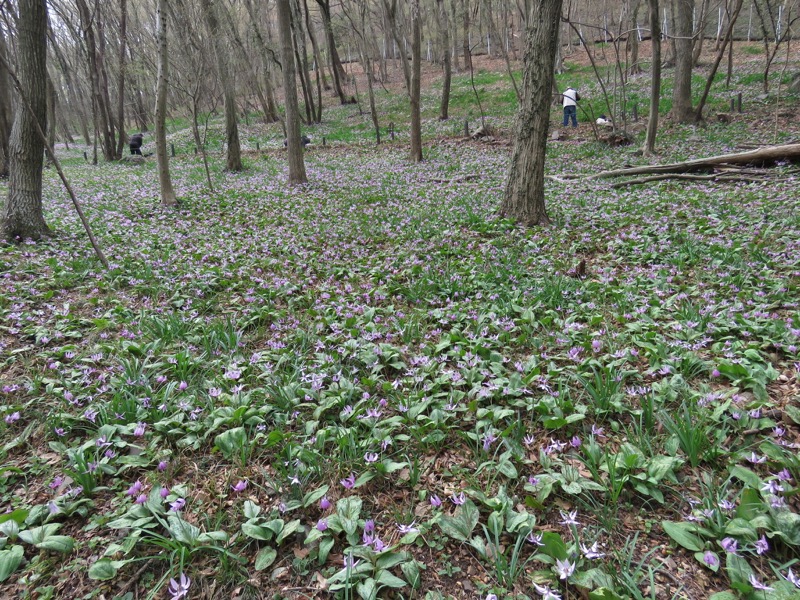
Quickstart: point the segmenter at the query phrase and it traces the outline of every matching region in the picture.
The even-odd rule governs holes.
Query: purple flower
[[[231,486],[234,491],[238,493],[242,492],[247,488],[248,484],[247,480],[239,480],[235,485]]]
[[[770,591],[775,590],[773,588],[761,583],[756,577],[755,574],[751,573],[748,580],[755,590]]]
[[[375,530],[375,524],[374,520],[370,519],[365,521],[364,528],[364,532],[370,534],[374,532]]]
[[[144,504],[147,500],[147,495],[145,494],[141,494],[137,496],[135,500],[135,504],[140,504],[138,505]]]
[[[356,480],[355,475],[351,473],[347,478],[340,480],[340,484],[347,489],[351,489],[355,486],[355,482]]]
[[[581,551],[586,558],[591,560],[601,558],[606,554],[599,551],[598,546],[598,542],[595,541],[590,548],[584,545],[580,544]]]
[[[413,522],[407,525],[403,524],[397,524],[397,529],[401,535],[405,535],[411,533],[415,533],[420,530],[415,526],[415,521],[411,521]]]
[[[166,499],[170,492],[168,488],[166,487],[162,487],[159,492],[160,496],[162,499]]]
[[[188,384],[184,381],[181,381],[178,386],[178,390],[181,391],[183,391],[187,389],[188,388]]]
[[[454,493],[451,497],[450,499],[452,503],[458,506],[463,505],[466,501],[465,493],[462,491],[461,493],[457,495]]]
[[[791,481],[792,478],[790,473],[787,468],[783,469],[777,473],[777,478],[782,481],[787,481],[785,482]]]
[[[430,504],[434,507],[441,507],[442,503],[442,500],[435,494],[430,497]]]
[[[717,567],[720,561],[716,554],[710,551],[706,551],[703,557],[703,562],[712,569]]]
[[[574,448],[580,448],[580,447],[582,443],[580,438],[576,435],[572,437],[570,441],[570,445]]]
[[[158,463],[157,469],[160,473],[161,472],[165,471],[168,467],[168,461],[164,460],[163,460]]]
[[[483,450],[488,451],[493,443],[497,440],[497,438],[492,431],[487,432],[483,439]]]
[[[721,375],[720,371],[716,368],[715,367],[712,371],[711,376],[715,378],[717,378],[721,376]]]
[[[556,559],[556,571],[560,579],[565,580],[573,574],[576,565],[567,559],[562,560]]]
[[[764,535],[762,535],[759,540],[754,543],[755,550],[758,555],[762,555],[766,553],[769,549],[769,545]]]
[[[560,511],[561,517],[562,517],[561,524],[566,525],[573,525],[577,526],[581,523],[577,520],[577,515],[578,511],[575,510],[568,513],[564,511]]]
[[[133,435],[136,437],[141,437],[144,435],[146,428],[146,423],[142,422],[139,422],[134,430]]]
[[[533,582],[533,586],[536,592],[543,597],[542,600],[563,600],[560,594],[552,590],[546,586],[541,586]]]
[[[738,550],[738,543],[734,538],[727,537],[720,541],[721,546],[727,553],[736,554]]]
[[[179,579],[179,581],[170,578],[169,592],[172,600],[179,600],[188,597],[188,591],[192,581],[182,572]]]
[[[537,546],[542,546],[544,545],[542,541],[543,533],[535,534],[532,530],[526,538],[527,541]]]
[[[316,527],[320,532],[324,532],[328,529],[328,525],[326,520],[324,519],[320,519],[317,523]]]
[[[527,446],[531,446],[536,440],[536,439],[533,435],[527,434],[523,439],[523,443]]]
[[[800,577],[796,576],[793,572],[791,568],[790,568],[785,576],[786,580],[793,584],[796,588],[800,589]]]
[[[139,494],[143,488],[143,484],[138,480],[132,484],[126,492],[126,495],[131,496],[135,496]]]
[[[331,507],[331,503],[327,497],[328,496],[323,496],[320,501],[320,508],[323,510],[327,510]]]
[[[178,512],[183,509],[186,503],[185,499],[181,498],[177,498],[174,502],[170,503],[170,509],[171,511]]]
[[[12,413],[7,415],[6,415],[4,419],[7,424],[11,424],[19,420],[21,415],[19,411],[16,411]]]
[[[364,458],[365,462],[369,464],[377,462],[379,456],[377,453],[373,452],[369,452],[364,455]]]

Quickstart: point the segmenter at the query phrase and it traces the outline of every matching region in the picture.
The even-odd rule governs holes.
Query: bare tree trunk
[[[277,8],[280,38],[281,42],[281,55],[283,72],[286,120],[287,150],[289,165],[289,184],[295,184],[307,183],[303,152],[300,136],[300,122],[297,98],[294,55],[292,42],[290,0],[277,0]]]
[[[118,75],[119,81],[118,85],[117,124],[119,135],[117,142],[117,156],[121,157],[123,153],[127,137],[125,125],[125,88],[126,66],[127,44],[127,0],[120,0],[120,45],[118,61]]]
[[[316,122],[317,111],[316,110],[308,64],[302,18],[300,13],[299,0],[290,0],[290,25],[294,47],[295,60],[300,73],[301,88],[303,93],[307,122],[312,123]]]
[[[692,63],[694,67],[698,66],[705,38],[705,29],[707,21],[709,0],[702,0],[699,18],[695,30],[697,33],[697,38],[694,43]]]
[[[307,0],[303,0],[303,6],[305,14],[305,22],[308,35],[312,45],[312,49],[316,65],[315,74],[317,89],[317,95],[316,112],[314,116],[314,120],[317,124],[322,122],[322,88],[329,89],[327,82],[326,82],[322,63],[315,36],[314,36]]]
[[[272,80],[272,71],[271,66],[276,58],[273,51],[267,44],[260,30],[253,8],[251,0],[247,0],[245,4],[249,14],[252,28],[254,34],[262,53],[262,59],[264,68],[265,104],[264,102],[265,120],[269,123],[279,121],[278,110],[274,95],[274,88]]]
[[[4,32],[2,28],[0,28],[0,67],[0,179],[8,178],[9,144],[9,140],[11,132],[13,117],[11,98],[11,86],[10,79],[4,65],[9,60],[7,50]]]
[[[651,81],[650,106],[645,145],[643,153],[649,156],[655,152],[655,143],[658,127],[660,98],[661,78],[661,36],[658,0],[648,0],[652,50]]]
[[[515,137],[511,160],[511,165],[500,212],[502,216],[512,218],[524,226],[550,223],[545,207],[544,172],[552,89],[554,78],[554,64],[562,4],[562,0],[533,0],[528,19],[525,53],[523,59],[523,100],[520,104],[515,122]]]
[[[421,23],[420,4],[419,0],[412,0],[411,4],[412,30],[412,53],[411,84],[409,92],[411,115],[411,148],[410,153],[412,161],[420,163],[423,159],[421,129],[421,109],[420,105],[421,85]]]
[[[157,6],[158,46],[158,65],[156,98],[155,137],[159,180],[161,195],[161,203],[170,206],[177,205],[177,199],[171,181],[166,141],[166,105],[168,86],[168,60],[166,0],[158,0]]]
[[[674,33],[673,42],[675,50],[675,67],[672,100],[672,119],[679,123],[690,123],[695,122],[696,118],[692,105],[692,94],[691,85],[693,65],[693,16],[694,0],[674,0],[672,10],[674,17]]]
[[[641,73],[641,67],[639,63],[639,39],[638,16],[640,5],[640,0],[631,0],[629,6],[630,15],[629,26],[629,30],[626,42],[626,48],[629,56],[628,75],[634,75]]]
[[[439,16],[440,43],[443,56],[444,76],[441,102],[440,109],[440,120],[447,120],[449,117],[449,104],[452,73],[449,28],[448,12],[444,0],[436,0]]]
[[[461,4],[463,13],[463,42],[464,65],[465,70],[471,70],[472,68],[471,50],[469,40],[470,15],[469,17],[470,9],[469,0],[461,0]]]
[[[80,17],[86,48],[91,86],[91,93],[95,127],[100,137],[100,145],[105,161],[114,161],[116,147],[113,134],[110,107],[106,101],[107,94],[102,93],[104,68],[101,63],[102,56],[98,50],[97,39],[95,33],[95,23],[96,11],[91,11],[84,0],[76,0],[76,4]]]
[[[232,172],[237,172],[242,170],[240,139],[239,140],[237,110],[235,94],[235,83],[232,76],[227,52],[222,42],[221,35],[220,21],[217,12],[218,8],[215,0],[201,0],[201,4],[209,32],[212,37],[214,51],[218,68],[218,74],[223,93],[226,131],[226,150],[227,154],[226,169]]]
[[[51,154],[54,153],[54,148],[56,136],[56,127],[57,129],[56,114],[57,98],[54,84],[48,72],[46,84],[47,96],[46,121],[47,126],[46,131],[47,135],[46,144],[49,149]]]
[[[7,199],[0,223],[0,238],[10,242],[28,239],[39,239],[50,234],[50,230],[44,220],[42,205],[42,178],[44,141],[38,133],[37,125],[43,132],[46,128],[47,96],[46,38],[47,32],[47,8],[45,0],[20,0],[18,4],[17,43],[20,94],[30,106],[30,111],[22,102],[16,111],[9,142],[10,173]]]
[[[334,84],[334,89],[340,100],[341,105],[347,102],[341,81],[346,77],[336,46],[331,19],[331,15],[330,0],[315,0],[320,7],[326,38],[331,65],[331,71]]]

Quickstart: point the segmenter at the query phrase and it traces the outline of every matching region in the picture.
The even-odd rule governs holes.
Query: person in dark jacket
[[[143,141],[143,133],[137,133],[130,137],[129,143],[130,151],[131,155],[142,155],[141,148]]]

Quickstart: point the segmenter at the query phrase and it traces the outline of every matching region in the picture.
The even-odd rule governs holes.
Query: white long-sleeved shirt
[[[572,106],[577,106],[576,97],[576,90],[570,87],[565,90],[563,94],[563,107]]]

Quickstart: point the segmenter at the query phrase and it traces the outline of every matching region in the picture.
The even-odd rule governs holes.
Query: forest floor
[[[246,171],[226,174],[220,152],[210,152],[212,193],[183,121],[172,124],[172,177],[182,204],[175,210],[159,206],[155,161],[88,165],[82,145],[59,146],[59,155],[112,267],[103,272],[52,169],[45,170],[45,216],[56,235],[42,242],[0,247],[0,596],[24,598],[169,598],[186,586],[189,598],[522,598],[797,599],[800,549],[800,311],[800,212],[796,163],[762,165],[765,183],[661,182],[618,189],[587,176],[622,165],[677,161],[800,139],[797,96],[775,95],[799,64],[774,68],[770,95],[764,96],[758,78],[763,59],[743,43],[737,51],[731,89],[718,80],[704,125],[664,123],[655,158],[641,157],[640,122],[632,146],[613,149],[596,140],[588,124],[549,146],[547,202],[552,226],[527,230],[497,216],[507,169],[515,97],[500,62],[477,57],[474,81],[462,73],[455,77],[450,122],[438,121],[438,71],[428,68],[423,102],[425,162],[407,162],[406,103],[398,77],[378,97],[383,125],[394,122],[396,138],[375,147],[368,115],[330,103],[306,156],[309,184],[289,188],[279,126],[249,117],[242,125]],[[558,81],[584,88],[588,112],[603,112],[589,65],[575,53]],[[497,136],[494,140],[465,140],[462,123],[480,121],[474,89]],[[634,78],[626,97],[646,113],[647,77]],[[741,91],[745,110],[725,122],[716,118]],[[222,139],[221,123],[212,120],[209,149]],[[666,72],[663,116],[667,115],[670,70]]]

